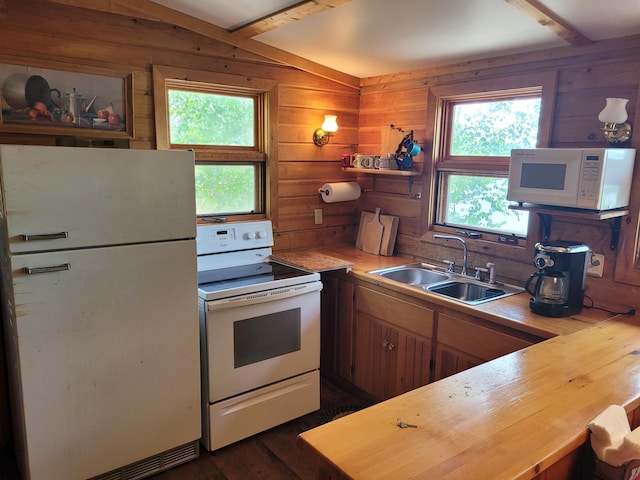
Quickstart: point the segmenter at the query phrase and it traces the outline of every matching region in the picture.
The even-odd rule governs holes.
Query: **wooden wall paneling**
[[[350,75],[332,69],[252,39],[246,39],[235,37],[226,30],[197,18],[189,16],[150,1],[140,1],[136,3],[132,3],[127,0],[112,0],[107,4],[84,0],[49,0],[54,3],[77,5],[84,8],[108,12],[113,12],[126,16],[132,16],[156,21],[160,21],[182,27],[208,38],[246,50],[285,64],[291,65],[302,70],[357,88],[358,84],[358,79]]]
[[[320,119],[309,125],[293,124],[286,125],[280,123],[280,141],[283,145],[289,143],[310,144],[315,148],[319,148],[313,144],[313,132],[322,125],[324,117],[321,114]],[[358,141],[358,131],[356,127],[342,127],[339,122],[339,129],[330,140],[330,145],[341,147],[344,153],[349,153],[353,150],[352,146],[357,145]],[[321,147],[323,151],[313,151],[317,154],[324,154],[328,145]],[[340,161],[340,155],[330,159],[333,161]],[[340,116],[337,111],[338,121],[340,121]],[[318,115],[312,115],[316,120]]]
[[[297,161],[302,163],[310,161],[315,162],[327,161],[325,163],[334,163],[338,171],[341,167],[340,160],[341,153],[350,153],[354,150],[353,145],[340,144],[332,140],[329,144],[319,147],[313,144],[312,133],[310,130],[309,141],[304,143],[283,143],[279,144],[278,157],[280,161],[289,162]]]
[[[402,128],[406,131],[411,129],[424,128],[425,120],[424,114],[425,110],[424,105],[419,108],[407,108],[399,109],[391,108],[386,111],[367,111],[365,110],[360,112],[360,127],[362,128],[387,126],[393,124]]]
[[[349,91],[340,91],[333,89],[318,89],[304,88],[284,84],[280,86],[282,98],[281,99],[281,105],[286,106],[294,106],[309,109],[323,109],[330,105],[338,111],[349,110],[357,114],[359,106],[359,96],[357,92]]]
[[[291,106],[280,103],[280,121],[281,125],[304,125],[318,127],[324,119],[324,115],[328,108],[334,108],[325,105],[322,109],[310,109],[297,106]],[[357,111],[346,110],[336,111],[337,118],[339,128],[338,132],[344,129],[358,129],[358,124],[359,116]],[[303,142],[307,143],[310,141],[305,137]],[[286,97],[280,100],[286,101]],[[333,143],[336,139],[331,140]]]
[[[333,179],[337,181],[344,178],[339,161],[328,161],[306,162],[282,160],[278,163],[279,174],[280,180],[312,180],[315,179],[323,181],[316,187],[318,188],[325,182],[324,179]]]
[[[624,220],[621,225],[620,239],[615,267],[614,280],[629,285],[640,286],[640,185],[640,163],[637,152],[634,168],[634,182],[632,183],[629,214]],[[636,128],[640,128],[640,84],[635,104],[635,113],[632,123]],[[640,153],[640,134],[637,130],[633,132],[631,140],[631,147],[636,148]],[[635,287],[633,293],[639,293]]]
[[[598,63],[589,60],[589,57],[585,57],[578,65],[558,66],[559,75],[558,92],[561,93],[579,90],[585,90],[597,88],[610,88],[615,89],[624,88],[636,85],[638,76],[637,63],[640,59],[640,54],[636,54],[635,57],[605,61]]]
[[[560,68],[576,63],[593,62],[608,62],[618,59],[625,59],[637,57],[640,44],[640,34],[616,39],[598,41],[591,45],[582,47],[566,47],[545,49],[516,55],[508,55],[428,68],[361,79],[360,85],[364,92],[387,91],[414,88],[420,86],[428,87],[453,81],[480,79],[493,76]]]
[[[296,249],[310,249],[326,247],[334,245],[355,244],[356,228],[352,225],[344,225],[339,227],[329,227],[318,229],[312,229],[292,231],[274,232],[274,251],[280,251]]]
[[[401,108],[412,107],[418,105],[426,105],[427,96],[425,87],[423,85],[408,89],[377,92],[363,92],[361,96],[361,108],[363,111],[372,110],[387,110],[394,106]]]
[[[139,67],[148,64],[149,52],[142,48],[134,47],[126,47],[126,59],[123,55],[124,44],[117,44],[101,39],[82,39],[64,36],[64,34],[45,34],[28,30],[19,26],[5,28],[5,23],[11,24],[11,18],[5,22],[0,22],[0,42],[8,47],[1,50],[3,54],[32,59],[31,65],[42,66],[42,62],[58,62],[58,68],[62,70],[62,65],[67,63],[73,66],[72,70],[79,69],[83,67],[100,67],[131,71],[132,67]],[[69,25],[70,30],[74,25]]]

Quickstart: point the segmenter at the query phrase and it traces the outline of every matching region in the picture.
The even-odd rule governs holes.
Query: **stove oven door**
[[[206,365],[202,372],[207,376],[209,404],[318,369],[320,356],[320,301],[321,281],[304,284],[253,293],[241,297],[205,302],[205,332],[204,353]]]

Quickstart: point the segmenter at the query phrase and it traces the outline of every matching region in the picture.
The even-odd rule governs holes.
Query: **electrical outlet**
[[[314,220],[316,225],[319,225],[323,223],[323,214],[322,209],[315,209],[314,212]]]
[[[604,264],[604,259],[605,259],[604,255],[592,253],[589,261],[587,265],[587,274],[592,276],[601,277],[603,276]]]

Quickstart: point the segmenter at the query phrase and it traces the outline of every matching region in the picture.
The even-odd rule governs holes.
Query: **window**
[[[508,209],[509,203],[506,199],[510,151],[514,148],[533,148],[547,145],[549,121],[547,117],[549,107],[543,109],[543,88],[549,81],[528,85],[517,85],[518,78],[510,78],[505,86],[495,81],[493,86],[506,87],[491,90],[489,80],[459,87],[449,86],[435,90],[434,94],[443,93],[434,99],[437,105],[436,144],[434,162],[437,194],[435,198],[435,226],[440,229],[453,229],[499,235],[515,235],[522,238],[527,236],[528,212]]]
[[[269,149],[267,138],[269,107],[275,104],[272,93],[276,82],[207,72],[181,72],[177,69],[154,66],[154,87],[163,89],[166,96],[156,95],[156,119],[158,148],[175,149],[194,149],[196,164],[195,169],[196,209],[198,217],[221,216],[267,216],[266,207],[269,203],[267,185]]]

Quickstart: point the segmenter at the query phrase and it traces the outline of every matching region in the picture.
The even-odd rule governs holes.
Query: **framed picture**
[[[31,66],[9,63],[0,63],[0,101],[1,105],[0,132],[31,134],[104,137],[114,138],[121,137],[133,138],[133,108],[132,104],[133,74],[127,73],[98,71],[87,67],[79,71],[61,70],[44,66]]]

